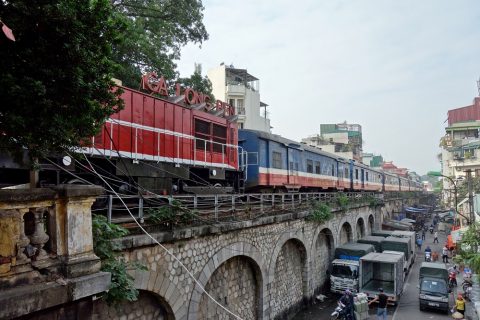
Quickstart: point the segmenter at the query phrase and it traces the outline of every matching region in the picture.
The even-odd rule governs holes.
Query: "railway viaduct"
[[[0,251],[10,247],[11,258],[5,258],[7,253],[0,253],[0,282],[1,302],[4,308],[0,316],[24,315],[24,319],[63,319],[61,315],[71,319],[177,319],[181,320],[214,319],[237,319],[230,312],[242,319],[285,319],[307,303],[324,288],[327,278],[327,269],[336,246],[362,237],[381,225],[382,220],[401,210],[402,206],[419,202],[414,198],[385,200],[382,206],[362,204],[332,210],[334,216],[323,224],[309,219],[309,209],[288,210],[257,216],[253,219],[177,228],[168,231],[131,235],[115,240],[120,247],[122,258],[129,262],[141,262],[147,269],[131,271],[135,286],[140,293],[137,301],[108,306],[103,300],[91,298],[106,288],[109,281],[92,256],[91,230],[85,227],[92,223],[90,208],[97,193],[59,190],[55,193],[37,197],[0,196],[0,227],[11,235],[3,240]],[[50,254],[31,262],[14,248],[28,247],[29,242]],[[64,275],[65,281],[48,282],[37,272],[47,264]],[[36,290],[8,288],[8,284],[26,283],[26,275],[34,275],[37,280],[31,281]],[[62,299],[48,297],[54,289],[65,293]],[[39,289],[38,279],[44,279],[43,287]],[[23,299],[25,305],[19,308],[18,299]],[[23,280],[14,282],[11,278],[21,276]],[[34,228],[25,228],[27,219]],[[43,224],[42,219],[47,220],[44,228],[36,227]],[[49,237],[44,237],[42,229],[47,231]]]

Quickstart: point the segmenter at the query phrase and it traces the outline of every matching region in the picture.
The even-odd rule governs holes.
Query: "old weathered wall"
[[[327,278],[327,268],[332,259],[335,246],[341,243],[356,240],[360,234],[368,234],[381,213],[380,208],[359,207],[346,212],[336,214],[334,219],[321,224],[304,219],[308,212],[292,213],[245,222],[224,229],[208,228],[193,228],[172,233],[155,235],[165,248],[160,247],[144,236],[132,236],[123,240],[124,256],[127,261],[139,261],[147,264],[148,271],[138,271],[134,274],[136,287],[157,294],[168,305],[176,319],[232,319],[231,315],[205,294],[204,287],[215,300],[243,319],[268,319],[281,318],[293,313],[323,287]],[[174,260],[165,250],[178,258],[180,262]],[[189,271],[199,282],[195,282],[188,273]]]

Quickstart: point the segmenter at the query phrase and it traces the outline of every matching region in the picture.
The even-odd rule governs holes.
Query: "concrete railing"
[[[6,190],[0,190],[0,306],[0,319],[14,317],[92,295],[106,290],[110,282],[110,274],[100,272],[100,259],[94,254],[93,247],[91,205],[103,191],[98,187],[76,186],[68,185],[50,189]],[[68,294],[51,301],[43,300],[42,290],[49,290],[52,282],[64,287]],[[17,306],[18,288],[23,288],[22,307]],[[95,281],[96,285],[87,285],[91,281]],[[79,286],[85,286],[84,289],[78,290]]]

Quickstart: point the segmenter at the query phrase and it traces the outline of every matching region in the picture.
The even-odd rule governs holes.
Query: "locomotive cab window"
[[[213,151],[211,149],[215,152],[222,153],[222,152],[226,153],[226,149],[225,146],[227,142],[227,128],[224,126],[207,122],[199,119],[195,119],[194,125],[195,127],[196,149],[209,151]]]
[[[272,167],[278,169],[282,169],[281,153],[273,151],[272,154]]]
[[[221,153],[226,151],[225,146],[227,142],[227,138],[226,136],[227,130],[225,126],[217,125],[218,124],[213,124],[212,136],[213,144],[213,151],[216,152]]]

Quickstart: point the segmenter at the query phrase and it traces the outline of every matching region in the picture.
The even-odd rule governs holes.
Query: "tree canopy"
[[[114,106],[122,106],[117,92],[112,91],[113,85],[112,77],[115,70],[115,64],[113,60],[112,44],[118,44],[123,26],[113,10],[108,0],[79,1],[71,0],[33,2],[28,0],[0,1],[0,19],[13,30],[16,40],[12,41],[0,35],[0,145],[11,151],[20,151],[26,147],[33,158],[47,152],[58,151],[77,146],[83,139],[93,136],[98,128],[109,115],[114,112]]]
[[[145,71],[156,71],[171,80],[178,77],[174,60],[179,58],[181,47],[189,42],[201,43],[209,37],[203,24],[203,6],[201,0],[89,0],[85,1],[69,0],[45,1],[5,0],[0,2],[0,19],[13,30],[16,40],[12,41],[0,33],[0,110],[0,146],[17,152],[27,148],[31,157],[75,147],[96,133],[106,118],[122,105],[117,91],[113,90],[113,77],[121,79],[125,85],[135,88],[139,85],[141,73]]]
[[[203,12],[204,8],[201,0],[113,0],[113,6],[115,10],[126,18],[128,29],[124,35],[125,41],[114,46],[115,60],[121,67],[116,76],[123,81],[125,85],[133,88],[138,86],[141,74],[150,71],[155,71],[162,75],[168,80],[177,79],[176,65],[174,61],[180,58],[181,48],[189,42],[200,43],[208,39],[208,34],[203,23]]]
[[[206,94],[210,97],[210,101],[215,101],[215,98],[212,92],[212,84],[210,80],[206,77],[202,77],[202,71],[201,64],[195,64],[194,73],[190,77],[184,78],[178,78],[177,82],[184,86],[184,87],[188,87],[193,89],[198,92]]]

